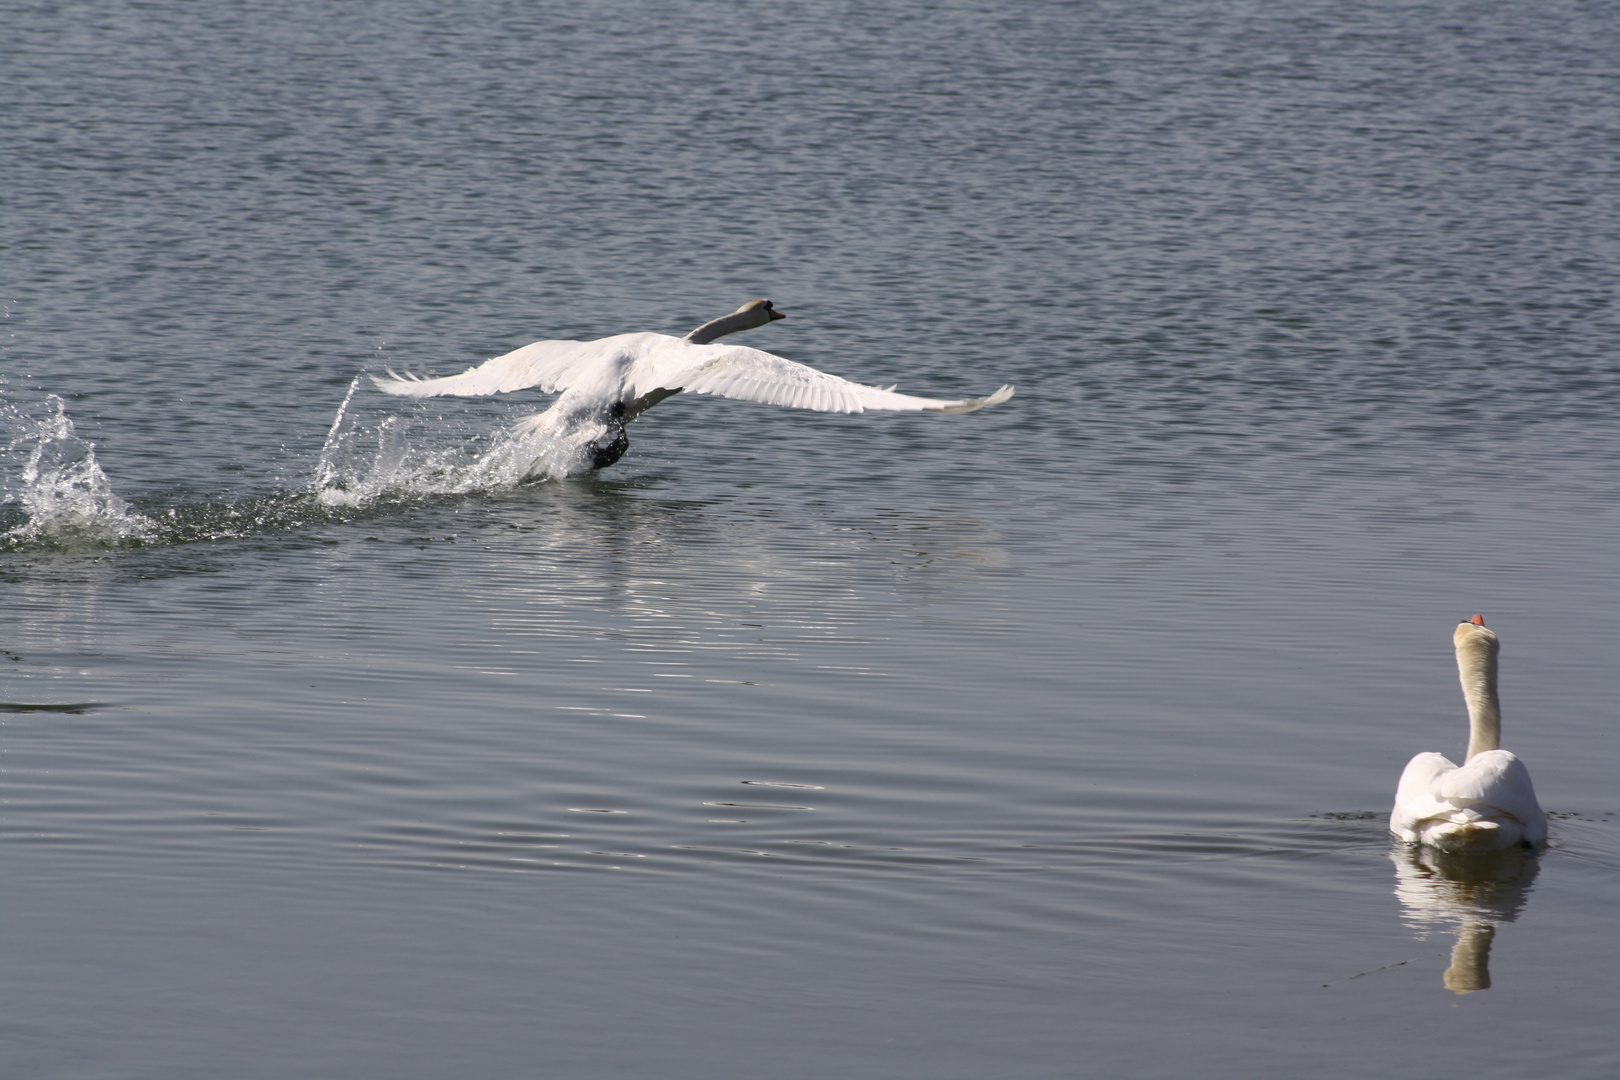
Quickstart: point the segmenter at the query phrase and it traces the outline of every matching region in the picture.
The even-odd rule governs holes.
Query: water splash
[[[427,497],[504,491],[528,481],[560,477],[589,468],[589,454],[576,437],[560,437],[550,430],[512,429],[483,402],[457,413],[454,408],[403,415],[365,399],[361,375],[351,382],[334,418],[307,489],[196,503],[186,497],[153,518],[137,511],[116,494],[98,462],[94,444],[78,436],[61,397],[49,394],[38,407],[21,407],[4,395],[4,379],[0,379],[0,450],[4,452],[4,493],[0,497],[0,551],[46,550],[79,552],[236,539],[255,533],[296,528]]]
[[[344,398],[330,427],[317,464],[314,488],[318,492],[324,492],[343,483],[339,462],[346,449],[346,442],[349,434],[345,428],[345,422],[354,396],[361,383],[363,376],[357,375],[350,383]]]
[[[521,483],[560,478],[590,468],[589,433],[563,433],[535,425],[500,426],[491,432],[488,403],[481,403],[458,417],[443,404],[428,424],[419,422],[425,414],[403,415],[390,411],[398,402],[391,398],[388,406],[369,406],[357,394],[366,379],[362,374],[353,380],[334,418],[316,466],[313,488],[318,503],[329,508],[363,506],[380,501],[439,495],[455,495],[509,489]]]
[[[9,440],[8,451],[28,454],[17,481],[6,480],[6,493],[0,504],[16,505],[22,513],[23,521],[0,534],[0,550],[42,545],[60,549],[89,549],[138,545],[152,541],[159,535],[155,522],[134,510],[113,492],[111,484],[97,462],[94,444],[77,436],[60,397],[52,394],[45,399],[50,415],[34,417],[7,401],[0,400],[0,422],[16,435]]]

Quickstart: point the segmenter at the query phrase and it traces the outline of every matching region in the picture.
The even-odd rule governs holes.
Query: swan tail
[[[1504,818],[1477,819],[1464,821],[1452,820],[1432,823],[1422,831],[1421,842],[1444,853],[1463,854],[1502,850],[1520,845],[1525,839],[1524,829],[1519,822]]]

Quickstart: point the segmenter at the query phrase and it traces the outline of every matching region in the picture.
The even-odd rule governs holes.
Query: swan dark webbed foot
[[[627,450],[629,443],[626,431],[621,425],[611,429],[612,438],[606,440],[598,439],[586,445],[585,450],[590,456],[591,468],[595,470],[606,468],[620,459]]]

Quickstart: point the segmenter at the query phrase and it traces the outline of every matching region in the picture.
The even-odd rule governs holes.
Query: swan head
[[[1460,657],[1464,656],[1494,659],[1499,649],[1499,641],[1494,632],[1484,626],[1483,616],[1475,614],[1471,619],[1459,623],[1453,635],[1454,645]]]
[[[708,322],[690,332],[684,340],[694,344],[707,344],[724,335],[741,330],[762,326],[773,320],[785,318],[785,314],[775,309],[773,302],[768,299],[755,299],[743,305],[730,314]]]

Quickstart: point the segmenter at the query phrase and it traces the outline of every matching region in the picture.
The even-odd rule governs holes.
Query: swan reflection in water
[[[1498,925],[1513,921],[1524,907],[1539,867],[1535,852],[1523,847],[1471,854],[1452,854],[1421,846],[1398,844],[1392,852],[1396,873],[1396,894],[1403,908],[1403,921],[1423,937],[1438,931],[1455,932],[1457,937],[1444,978],[1445,988],[1461,994],[1490,988],[1489,952]]]

